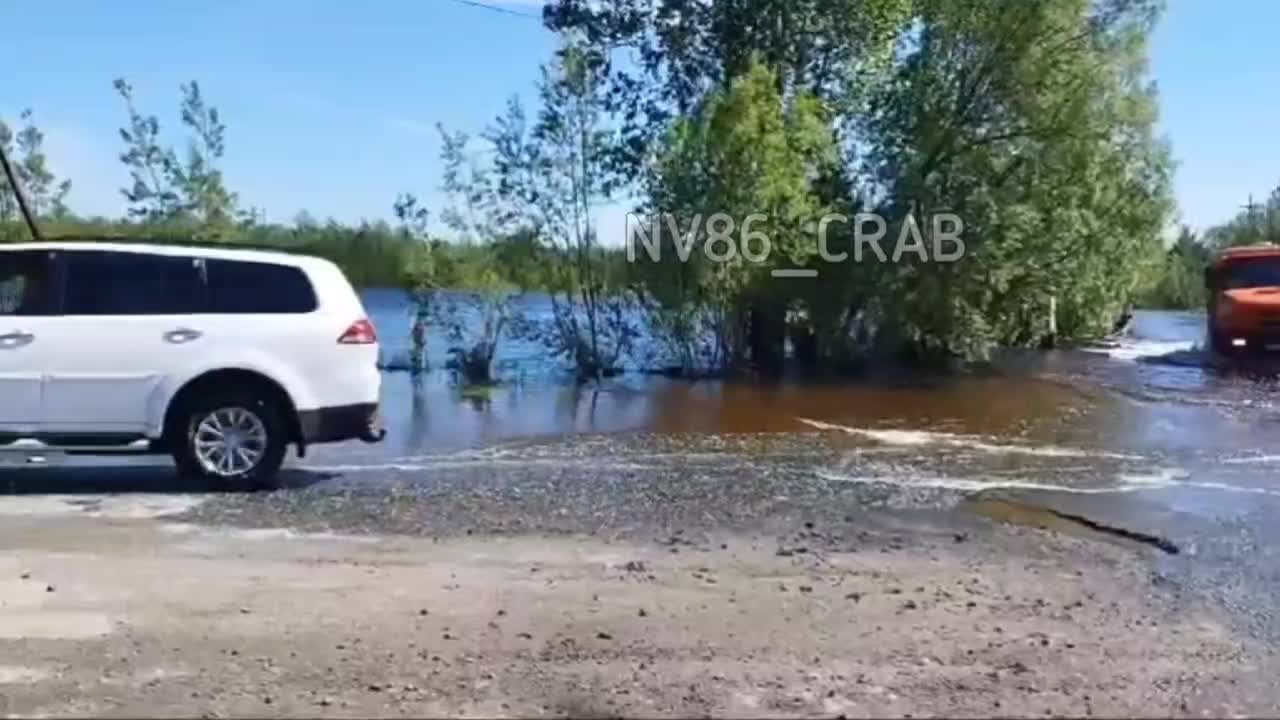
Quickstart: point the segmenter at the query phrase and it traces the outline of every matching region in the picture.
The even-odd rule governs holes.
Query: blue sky
[[[117,158],[125,109],[111,87],[114,77],[127,77],[144,112],[155,112],[172,142],[180,144],[177,110],[179,84],[194,78],[228,123],[225,175],[244,203],[262,208],[269,219],[287,221],[304,207],[316,216],[346,220],[389,218],[396,193],[409,190],[433,201],[439,182],[437,121],[452,129],[480,132],[513,92],[531,100],[538,67],[552,52],[555,40],[537,21],[539,0],[488,0],[530,17],[484,10],[456,0],[193,0],[178,2],[155,0],[6,0],[2,11],[6,60],[18,64],[0,80],[0,115],[12,122],[21,108],[34,108],[55,171],[73,180],[72,206],[80,212],[118,214],[124,207],[119,191],[128,176]],[[1183,220],[1199,228],[1227,218],[1253,194],[1259,199],[1280,181],[1280,93],[1274,91],[1280,60],[1274,49],[1274,29],[1280,26],[1280,1],[1234,0],[1228,5],[1202,0],[1170,0],[1152,51],[1152,68],[1163,98],[1161,129],[1172,141],[1179,164],[1176,187]],[[620,231],[620,217],[603,223]]]

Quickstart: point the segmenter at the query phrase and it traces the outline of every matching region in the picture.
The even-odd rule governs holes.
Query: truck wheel
[[[1210,348],[1214,353],[1224,356],[1233,354],[1233,349],[1227,336],[1218,329],[1215,323],[1210,322],[1208,326],[1208,335]]]
[[[196,398],[186,409],[178,426],[180,434],[174,448],[174,459],[181,474],[201,478],[220,485],[245,486],[256,488],[269,486],[282,465],[288,444],[286,426],[281,409],[273,402],[242,391],[222,391]]]

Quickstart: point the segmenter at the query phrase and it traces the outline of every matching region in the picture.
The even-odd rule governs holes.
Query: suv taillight
[[[338,343],[343,344],[376,344],[377,338],[375,326],[367,319],[360,319],[351,325],[338,339]]]

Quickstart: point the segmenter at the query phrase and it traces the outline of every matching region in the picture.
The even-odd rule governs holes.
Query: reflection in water
[[[410,387],[411,409],[406,430],[408,438],[407,446],[414,446],[424,444],[429,438],[429,431],[431,426],[427,418],[427,404],[424,396],[422,379],[420,375],[412,375],[410,379]],[[386,412],[387,404],[383,403],[383,412]]]
[[[461,396],[463,401],[470,406],[472,411],[483,414],[490,408],[491,400],[487,394],[463,393]]]
[[[510,384],[474,391],[455,388],[446,376],[385,375],[382,408],[390,434],[385,448],[396,455],[448,448],[470,447],[514,438],[635,431],[665,434],[776,433],[814,432],[813,421],[835,423],[848,427],[918,429],[987,437],[1020,437],[1050,441],[1059,436],[1061,421],[1089,409],[1091,400],[1063,384],[1030,377],[989,378],[965,377],[884,386],[876,383],[757,385],[717,381],[687,382],[640,375],[599,384]]]

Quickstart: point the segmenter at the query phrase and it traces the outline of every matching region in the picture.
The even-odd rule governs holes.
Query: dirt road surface
[[[41,495],[0,497],[0,715],[19,717],[419,716],[687,716],[766,717],[1142,715],[1213,716],[1276,714],[1274,679],[1224,617],[1152,572],[1153,548],[990,523],[971,531],[917,523],[908,534],[854,523],[800,524],[785,533],[677,533],[650,542],[598,534],[462,534],[445,538],[305,533],[284,528],[240,529],[174,520],[203,499],[181,494]]]

